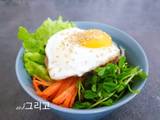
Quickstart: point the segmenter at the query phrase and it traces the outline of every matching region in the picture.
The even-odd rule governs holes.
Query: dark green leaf
[[[95,72],[97,72],[98,76],[103,76],[105,72],[105,67],[99,67],[95,69]]]
[[[96,84],[96,83],[98,79],[97,75],[93,75],[93,77],[91,79],[92,84]]]
[[[125,89],[126,85],[123,83],[121,83],[117,86],[116,90],[117,88],[117,92],[121,92]]]
[[[90,90],[86,90],[84,94],[84,98],[87,99],[95,99],[97,96],[98,95],[94,92]]]
[[[102,90],[101,93],[101,98],[105,98],[105,97],[109,96],[110,92],[105,91],[107,90]]]
[[[116,64],[115,64],[109,63],[111,64],[107,64],[106,68],[105,66],[107,72],[105,73],[112,73],[112,74],[116,72],[117,68]]]
[[[92,89],[93,92],[96,92],[96,84],[93,84],[91,89]]]
[[[99,91],[98,93],[98,97],[100,98],[104,97],[102,95],[102,91]]]
[[[73,107],[73,108],[82,109],[86,109],[90,107],[91,105],[91,103],[87,102],[76,102]]]
[[[109,106],[113,104],[113,100],[112,99],[108,99],[108,100],[101,103],[101,105],[105,106]]]
[[[117,85],[115,83],[111,82],[104,82],[103,85],[103,89],[108,92],[112,92],[116,87]]]

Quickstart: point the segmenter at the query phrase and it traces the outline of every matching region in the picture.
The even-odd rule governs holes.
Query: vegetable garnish
[[[37,94],[40,95],[42,94],[42,90],[47,87],[51,85],[52,83],[51,82],[47,82],[44,80],[36,76],[33,76],[33,86]]]
[[[77,77],[71,77],[60,81],[56,81],[51,83],[52,82],[47,82],[40,79],[37,79],[37,77],[33,77],[33,85],[37,94],[43,98],[56,104],[59,105],[70,108],[71,107],[73,106],[77,93],[77,81],[80,79]],[[41,90],[40,88],[41,86]]]
[[[86,77],[83,81],[79,81],[77,87],[78,85],[78,98],[75,104],[74,103],[74,108],[82,109],[98,107],[103,106],[108,106],[113,104],[118,100],[128,91],[129,91],[135,94],[140,93],[138,92],[140,91],[131,89],[132,84],[136,81],[135,80],[145,79],[147,76],[145,72],[144,72],[138,67],[129,66],[127,62],[126,61],[126,57],[123,56],[122,58],[121,56],[117,64],[109,63],[106,65],[105,66],[96,68],[91,74],[91,75],[86,76]],[[137,78],[139,79],[134,79]]]

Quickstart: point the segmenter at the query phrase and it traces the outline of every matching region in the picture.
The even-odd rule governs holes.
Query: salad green
[[[59,31],[66,29],[71,28],[75,26],[72,22],[64,22],[62,19],[62,17],[59,17],[57,20],[53,21],[49,18],[43,22],[41,26],[34,32],[32,33],[27,30],[27,28],[20,26],[18,30],[18,39],[20,39],[23,43],[23,47],[25,48],[25,52],[23,57],[24,59],[24,65],[26,69],[31,76],[35,75],[41,78],[46,80],[50,80],[47,69],[46,69],[44,61],[45,61],[45,46],[49,38],[54,34]]]
[[[145,72],[143,72],[143,70],[138,67],[135,67],[128,65],[127,61],[126,63],[126,57],[125,56],[121,56],[118,62],[119,63],[109,63],[106,65],[105,66],[96,68],[92,73],[88,73],[91,75],[86,75],[84,79],[84,80],[78,82],[78,97],[77,101],[74,105],[74,108],[83,109],[87,108],[91,108],[103,106],[108,106],[113,104],[118,100],[128,91],[135,94],[139,93],[139,90],[133,90],[131,89],[132,83],[134,83],[136,79],[140,80],[145,79],[147,76]]]

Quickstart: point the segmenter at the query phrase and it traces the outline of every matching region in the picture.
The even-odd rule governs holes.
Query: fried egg
[[[47,67],[50,77],[55,80],[60,80],[73,76],[77,76],[81,77],[82,76],[86,73],[96,68],[109,62],[119,56],[120,52],[119,48],[117,46],[112,40],[111,36],[105,32],[102,31],[97,29],[92,29],[86,30],[78,28],[71,28],[59,32],[50,37],[47,43],[45,50],[46,56],[48,60]]]

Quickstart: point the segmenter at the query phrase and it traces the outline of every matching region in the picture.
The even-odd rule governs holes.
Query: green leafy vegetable
[[[73,107],[73,108],[84,109],[88,108],[92,105],[91,104],[90,102],[76,102]]]
[[[81,101],[82,97],[82,93],[84,93],[85,89],[84,91],[84,87],[82,83],[82,80],[79,80],[77,84],[78,92],[78,100]]]
[[[91,89],[92,89],[93,92],[96,92],[96,84],[93,84]]]
[[[97,94],[94,92],[90,90],[86,90],[84,94],[84,98],[89,99],[93,99],[97,97]]]
[[[41,78],[46,80],[50,80],[49,76],[44,63],[45,55],[45,47],[48,40],[52,35],[59,31],[66,29],[71,28],[75,26],[72,22],[64,22],[62,19],[62,17],[59,17],[57,20],[53,21],[49,18],[43,22],[41,26],[34,32],[32,33],[28,31],[25,27],[21,26],[19,27],[17,37],[18,35],[18,39],[19,39],[23,42],[23,46],[25,50],[23,58],[24,58],[24,65],[26,69],[31,76],[34,75],[41,77]]]
[[[106,65],[105,66],[96,68],[92,73],[93,74],[85,77],[83,84],[82,81],[80,87],[84,86],[83,87],[83,92],[81,92],[82,88],[79,89],[79,93],[81,93],[81,100],[77,100],[77,101],[74,106],[74,108],[81,109],[87,108],[91,108],[103,106],[108,106],[113,104],[123,96],[126,92],[130,92],[136,94],[140,93],[139,92],[139,90],[133,90],[131,87],[135,80],[144,80],[147,76],[145,72],[143,72],[143,70],[138,67],[129,66],[126,61],[126,57],[125,56],[121,56],[119,59],[118,63],[112,64],[114,63],[109,63]]]
[[[117,86],[117,84],[113,82],[104,82],[103,85],[103,89],[108,92],[112,92],[114,89],[115,91],[115,89]]]
[[[111,99],[106,100],[108,101],[101,102],[101,105],[104,106],[109,106],[113,104],[113,100]]]
[[[24,60],[25,62],[30,61],[36,62],[36,63],[44,65],[44,61],[45,57],[44,55],[37,52],[26,52],[24,55]]]
[[[39,77],[44,79],[47,80],[51,79],[49,78],[47,70],[44,65],[39,64],[35,62],[28,60],[30,61],[25,62],[25,69],[26,67],[28,72],[31,76],[35,75],[39,76]]]

